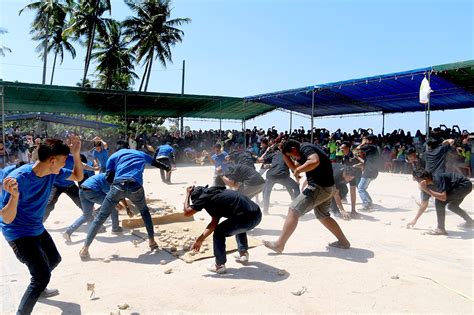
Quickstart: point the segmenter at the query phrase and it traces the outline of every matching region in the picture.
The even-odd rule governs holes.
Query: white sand
[[[436,218],[432,203],[414,230],[405,229],[405,224],[414,216],[419,193],[415,182],[407,175],[383,174],[368,188],[375,203],[380,205],[379,211],[368,213],[366,220],[345,221],[337,219],[353,246],[350,250],[326,249],[327,243],[335,239],[310,213],[302,218],[296,231],[288,243],[284,255],[273,255],[263,245],[250,250],[251,263],[244,267],[233,261],[232,255],[228,255],[228,275],[212,275],[205,269],[213,260],[209,259],[188,264],[162,251],[150,255],[146,242],[135,247],[131,241],[137,239],[128,233],[121,236],[100,233],[90,248],[92,261],[82,262],[77,255],[85,237],[86,228],[82,228],[72,236],[72,245],[65,244],[60,233],[81,213],[65,194],[60,199],[46,226],[55,240],[63,260],[54,272],[49,287],[59,289],[61,294],[50,299],[39,301],[34,310],[35,314],[108,314],[119,311],[116,305],[126,303],[131,307],[120,314],[191,313],[436,313],[473,314],[473,302],[454,291],[473,298],[473,231],[456,227],[463,222],[461,218],[447,210],[446,227],[450,236],[427,236],[422,233],[436,226]],[[205,184],[211,181],[211,167],[182,167],[173,174],[174,185],[162,185],[158,169],[145,170],[145,191],[152,198],[160,198],[181,209],[186,186],[190,184]],[[29,279],[26,267],[18,262],[7,244],[3,239],[0,243],[1,257],[1,314],[14,314]],[[285,190],[273,190],[271,215],[264,217],[261,224],[250,234],[260,239],[276,239],[282,226],[290,199]],[[472,193],[461,206],[474,216]],[[86,291],[86,283],[95,283],[96,300],[89,299],[90,292]],[[294,296],[290,291],[296,291],[306,286],[307,292],[300,296]],[[101,260],[115,254],[119,257],[106,263]],[[209,218],[204,211],[196,217]],[[283,269],[289,273],[282,276],[277,273]],[[169,268],[174,271],[170,274],[162,273]],[[160,265],[161,260],[169,261],[167,265]]]

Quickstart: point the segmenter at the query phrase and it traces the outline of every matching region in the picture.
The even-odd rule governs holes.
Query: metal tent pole
[[[222,131],[222,104],[221,106],[222,101],[220,99],[219,101],[219,130],[221,135]]]
[[[290,111],[290,120],[289,129],[289,133],[291,136],[292,128],[292,111]]]
[[[185,60],[183,60],[182,76],[182,80],[181,95],[184,95],[184,91],[185,73]],[[183,115],[180,119],[180,135],[183,136],[184,134],[184,119]]]
[[[4,100],[4,88],[2,85],[0,92],[1,99],[2,115],[2,139],[4,147],[3,164],[3,168],[5,167],[6,163],[6,158],[5,151],[6,153],[5,136],[5,119]]]
[[[127,96],[125,92],[124,94],[124,107],[125,123],[125,137],[128,142],[128,128],[127,111]]]
[[[314,105],[315,99],[314,101],[315,96],[315,92],[313,88],[312,95],[312,99],[311,116],[311,143],[314,143]]]
[[[385,134],[384,129],[385,131],[385,114],[386,113],[382,112],[382,136],[386,135]]]
[[[429,135],[430,121],[430,106],[431,92],[428,96],[428,100],[426,114],[426,137],[430,136]],[[431,86],[430,83],[431,71],[429,71],[428,74],[428,80],[429,86]]]

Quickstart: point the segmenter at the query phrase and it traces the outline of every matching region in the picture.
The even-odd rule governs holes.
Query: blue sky
[[[185,93],[237,96],[246,96],[299,87],[393,72],[458,61],[474,59],[473,24],[474,8],[471,0],[422,1],[412,0],[349,0],[343,1],[287,0],[174,0],[173,17],[191,17],[192,23],[183,27],[185,34],[184,41],[173,49],[173,63],[165,70],[157,62],[154,66],[149,87],[150,91],[179,93],[181,88],[181,61],[186,60]],[[0,60],[0,76],[3,80],[41,83],[42,63],[33,48],[38,44],[30,40],[29,28],[33,14],[27,11],[18,17],[18,11],[31,1],[15,0],[0,0],[0,27],[7,28],[10,33],[0,36],[0,43],[11,48],[13,52]],[[371,115],[366,117],[334,118],[316,119],[316,125],[330,129],[350,130],[360,127],[371,127],[379,133],[382,125],[382,117]],[[74,61],[68,55],[56,71],[54,84],[73,85],[81,79],[85,50],[77,45],[78,55]],[[474,109],[432,113],[432,125],[443,123],[449,125],[458,124],[463,129],[474,130]],[[424,113],[386,115],[386,131],[401,128],[408,130],[424,129]],[[289,114],[277,111],[246,122],[248,126],[289,128]],[[121,20],[131,14],[121,0],[112,0],[112,17]],[[193,128],[218,128],[219,123],[214,121],[185,120]],[[294,115],[293,126],[310,126],[309,118]],[[223,128],[240,128],[240,122],[224,122]],[[144,69],[138,66],[135,71],[141,76]]]

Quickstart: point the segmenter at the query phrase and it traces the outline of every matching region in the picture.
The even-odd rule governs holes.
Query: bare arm
[[[238,189],[240,187],[240,183],[237,182],[231,179],[230,180],[227,176],[223,176],[221,177],[224,183],[233,189]]]
[[[184,216],[189,217],[194,215],[197,211],[193,209],[190,205],[190,197],[191,193],[194,188],[194,186],[189,186],[188,188],[187,186],[187,191],[183,207],[184,215]]]
[[[75,181],[81,181],[83,178],[83,167],[82,162],[80,158],[80,154],[81,142],[79,137],[77,136],[71,136],[69,139],[69,143],[70,151],[73,156],[74,160],[74,168],[72,173],[71,176],[69,176],[68,180]]]
[[[294,173],[295,177],[299,177],[299,174],[303,172],[308,172],[313,170],[319,166],[320,162],[319,156],[316,154],[311,154],[307,159],[307,160],[304,164],[297,167],[294,171]]]
[[[413,227],[417,222],[417,221],[426,210],[428,206],[428,201],[429,200],[425,201],[422,200],[416,215],[414,219],[412,221],[407,224],[407,228]]]
[[[212,217],[212,219],[203,232],[197,239],[192,246],[192,249],[195,251],[199,251],[200,248],[203,242],[207,237],[211,235],[217,226],[220,218]]]
[[[455,142],[455,140],[453,139],[447,139],[443,141],[442,144],[450,144],[448,145],[453,146]]]
[[[4,190],[10,194],[9,200],[7,204],[4,208],[0,210],[0,217],[2,217],[4,223],[9,224],[14,220],[17,214],[17,209],[18,205],[19,197],[18,185],[16,179],[12,178],[5,178],[3,181]]]

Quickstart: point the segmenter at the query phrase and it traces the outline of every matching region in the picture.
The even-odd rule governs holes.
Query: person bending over
[[[226,272],[225,264],[227,260],[226,253],[226,238],[235,235],[238,247],[238,252],[235,257],[238,262],[243,263],[247,263],[249,259],[247,232],[253,229],[260,223],[262,216],[260,208],[247,197],[235,191],[229,190],[222,187],[214,187],[190,186],[185,190],[187,191],[184,203],[184,216],[191,216],[204,209],[208,212],[212,219],[204,231],[196,240],[192,246],[193,251],[199,251],[204,240],[213,233],[213,248],[215,256],[215,262],[207,268],[209,271],[221,274]],[[222,218],[226,218],[225,220],[219,223]]]
[[[436,229],[432,230],[427,234],[434,235],[447,235],[445,224],[446,206],[453,212],[463,218],[466,222],[463,227],[472,228],[473,224],[473,219],[464,210],[460,208],[460,205],[468,194],[470,194],[472,190],[472,184],[468,178],[462,175],[455,173],[439,173],[433,176],[433,174],[425,170],[419,169],[413,172],[413,177],[419,184],[419,188],[425,193],[435,198],[435,205],[438,224]],[[406,227],[413,227],[424,211],[420,209],[413,220]]]

